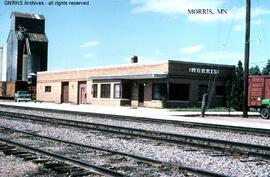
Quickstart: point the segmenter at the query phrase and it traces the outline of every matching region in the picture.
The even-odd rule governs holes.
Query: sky
[[[40,14],[44,15],[46,19],[46,34],[49,40],[48,55],[48,71],[123,64],[130,64],[130,58],[134,55],[139,56],[139,63],[172,60],[224,64],[236,65],[239,59],[243,61],[244,56],[245,22],[245,0],[89,0],[89,5],[81,6],[68,6],[46,5],[42,6],[28,5],[3,5],[6,1],[2,0],[0,6],[0,46],[5,45],[10,28],[10,15],[12,11]],[[270,0],[251,0],[251,29],[250,66],[257,65],[262,68],[270,57]],[[188,9],[209,9],[214,13],[206,14],[190,14]],[[217,13],[217,9],[224,9],[228,12],[221,14]],[[35,0],[38,1],[49,2],[49,0]],[[85,1],[83,0],[67,0],[70,1]]]

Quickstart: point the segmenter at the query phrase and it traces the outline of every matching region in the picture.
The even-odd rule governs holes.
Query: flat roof
[[[131,63],[125,64],[113,65],[101,66],[93,67],[79,68],[69,69],[54,71],[43,71],[37,73],[39,74],[56,73],[68,72],[75,71],[80,71],[94,69],[112,69],[117,68],[134,67],[147,66],[163,64],[167,64],[168,63],[168,59],[167,61],[148,62],[142,63]]]
[[[131,63],[127,64],[111,65],[104,66],[90,67],[80,68],[68,69],[52,71],[42,71],[38,72],[38,74],[42,74],[57,73],[70,72],[75,71],[79,71],[95,69],[110,69],[128,67],[133,67],[148,66],[162,64],[176,63],[191,64],[196,64],[214,66],[225,67],[229,68],[233,68],[236,66],[234,65],[216,64],[210,63],[194,62],[175,60],[168,60],[164,61],[149,62],[141,63]]]
[[[44,20],[46,18],[42,15],[36,14],[25,13],[19,12],[14,11],[16,12],[12,12],[11,16],[14,15],[15,17],[28,18],[40,20]]]

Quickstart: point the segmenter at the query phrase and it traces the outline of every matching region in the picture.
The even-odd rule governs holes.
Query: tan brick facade
[[[39,72],[37,79],[37,100],[50,101],[58,103],[63,102],[62,95],[63,97],[63,91],[62,82],[68,82],[68,102],[78,104],[79,98],[79,90],[78,86],[79,82],[84,81],[86,82],[86,90],[87,94],[86,103],[93,104],[123,106],[127,105],[136,107],[140,105],[148,107],[162,107],[162,103],[161,100],[153,100],[153,84],[167,84],[167,92],[169,95],[169,84],[173,83],[188,84],[189,88],[189,101],[182,101],[168,100],[168,103],[175,105],[186,105],[192,106],[200,104],[198,100],[198,85],[207,85],[209,82],[209,74],[204,72],[212,72],[212,68],[217,67],[213,72],[219,72],[220,76],[215,79],[215,86],[219,85],[224,86],[226,81],[230,76],[234,66],[227,66],[186,62],[167,61],[162,63],[142,64],[132,64],[109,67],[95,68],[72,70],[49,72]],[[114,98],[114,84],[123,84],[130,85],[126,91],[130,92],[129,98]],[[101,84],[110,84],[110,98],[101,98]],[[162,74],[166,75],[166,78],[141,78],[135,79],[129,76],[150,76],[154,74]],[[98,87],[97,98],[93,98],[93,94],[92,85],[96,83]],[[220,103],[224,102],[224,97],[216,97],[214,94],[214,99],[216,103]],[[51,92],[45,92],[45,86],[51,86]],[[139,99],[140,95],[143,96],[143,104],[139,104]],[[116,79],[118,76],[125,76],[124,78]],[[139,86],[143,89],[143,93],[139,91]],[[102,79],[105,76],[109,78]],[[96,77],[101,77],[99,78],[94,79]]]

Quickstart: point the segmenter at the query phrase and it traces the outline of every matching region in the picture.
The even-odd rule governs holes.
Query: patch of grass
[[[187,111],[188,112],[200,112],[201,110],[201,108],[199,107],[189,107],[185,108],[176,108],[172,110],[174,111],[178,111],[183,112]],[[206,112],[227,112],[229,111],[228,108],[224,107],[218,107],[214,108],[208,108],[207,107]],[[231,109],[230,112],[235,112],[235,110],[233,109]]]
[[[33,99],[33,100],[30,101],[36,103],[41,103],[45,101],[37,100]]]

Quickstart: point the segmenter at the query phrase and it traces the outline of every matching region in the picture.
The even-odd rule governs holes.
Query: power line
[[[233,18],[231,20],[230,27],[229,25],[229,30],[224,41],[225,41],[220,47],[216,44],[220,43],[220,30],[219,30],[221,26],[219,23],[217,27],[217,31],[218,29],[217,37],[215,41],[215,43],[214,47],[216,50],[223,51],[228,47],[229,39],[230,39],[233,27],[233,26],[235,22],[236,11],[234,11],[233,14]],[[218,76],[217,74],[212,75],[212,74],[209,75],[207,91],[208,98],[208,102],[207,107],[209,107],[211,103],[212,98],[214,93],[215,88],[214,88],[216,80]],[[219,51],[218,56],[221,56],[222,54],[222,52],[220,52]],[[220,66],[219,64],[217,68],[219,71]],[[212,70],[212,65],[211,68]]]

